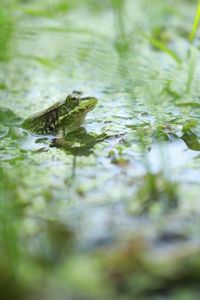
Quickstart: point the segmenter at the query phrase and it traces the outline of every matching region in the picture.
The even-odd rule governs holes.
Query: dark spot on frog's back
[[[51,131],[49,132],[53,132],[58,122],[58,111],[56,110],[54,111],[52,111],[51,114],[48,115],[46,119],[44,127],[46,128],[44,129]]]

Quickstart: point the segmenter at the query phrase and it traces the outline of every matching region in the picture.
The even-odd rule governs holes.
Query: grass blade
[[[200,0],[199,0],[197,8],[196,14],[193,25],[192,30],[190,35],[189,40],[192,42],[195,38],[199,23],[200,19]]]
[[[145,34],[142,35],[146,38],[147,38],[152,45],[153,46],[163,52],[164,52],[177,62],[179,64],[181,64],[181,58],[172,50],[164,44],[164,43],[153,37],[151,37]]]

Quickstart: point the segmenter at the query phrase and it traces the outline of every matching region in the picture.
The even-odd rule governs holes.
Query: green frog
[[[81,92],[77,91],[73,91],[72,94],[68,95],[65,100],[56,103],[45,110],[34,115],[25,120],[22,124],[22,127],[34,133],[39,134],[56,134],[54,135],[60,134],[64,135],[75,130],[80,127],[84,120],[88,112],[94,109],[98,101],[96,97],[83,97]]]

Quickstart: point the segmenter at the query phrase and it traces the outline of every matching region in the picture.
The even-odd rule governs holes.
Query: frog
[[[122,135],[122,134],[112,136],[104,132],[100,133],[88,132],[82,125],[88,112],[94,109],[98,102],[97,98],[93,96],[88,96],[84,97],[82,92],[78,91],[73,91],[71,94],[67,95],[65,99],[57,102],[46,109],[31,116],[24,120],[24,119],[18,116],[8,108],[0,108],[0,118],[3,127],[2,136],[5,137],[9,136],[13,139],[20,141],[20,145],[25,145],[27,137],[29,145],[29,137],[32,136],[36,144],[43,145],[42,148],[38,147],[39,150],[48,147],[58,147],[66,150],[66,153],[70,153],[74,155],[87,155],[91,154],[95,145],[109,138],[116,138]]]
[[[74,91],[65,98],[65,99],[57,102],[48,108],[31,116],[23,121],[22,126],[23,128],[32,132],[33,133],[41,135],[49,134],[56,135],[60,135],[64,136],[68,133],[76,130],[81,127],[83,123],[88,112],[94,109],[98,102],[97,98],[93,96],[88,96],[86,97],[82,96],[82,92],[78,91]]]

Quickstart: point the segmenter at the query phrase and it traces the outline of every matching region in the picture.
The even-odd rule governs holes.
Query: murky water
[[[8,108],[23,119],[38,111],[43,110],[53,103],[75,90],[81,90],[86,95],[92,95],[99,99],[98,105],[86,118],[85,127],[88,134],[99,134],[104,133],[110,136],[103,141],[93,143],[86,149],[82,149],[78,143],[70,149],[51,147],[44,141],[38,141],[39,137],[16,126],[0,125],[1,151],[0,158],[2,166],[17,184],[21,204],[26,206],[24,223],[28,225],[26,231],[36,239],[35,234],[39,219],[56,220],[71,227],[75,233],[78,249],[100,248],[114,243],[124,235],[138,234],[153,238],[161,224],[162,229],[167,231],[170,217],[184,223],[185,217],[190,218],[194,212],[197,220],[200,212],[199,199],[200,168],[199,141],[199,122],[194,128],[195,144],[185,142],[180,138],[184,135],[183,128],[192,120],[198,121],[199,108],[178,105],[182,102],[198,102],[200,89],[198,79],[200,68],[197,66],[190,94],[184,93],[187,76],[189,43],[181,36],[174,37],[180,25],[175,23],[175,18],[171,17],[173,28],[170,46],[182,60],[181,66],[171,57],[165,53],[157,50],[142,36],[141,31],[152,30],[148,23],[153,17],[149,11],[143,12],[143,1],[127,1],[124,13],[119,16],[112,8],[97,10],[85,4],[73,7],[69,12],[51,17],[43,16],[32,16],[22,12],[31,9],[28,5],[23,5],[16,11],[17,19],[12,45],[12,58],[7,64],[1,63],[5,69],[7,89],[0,90],[0,106]],[[162,178],[177,187],[176,196],[178,200],[173,211],[159,203],[160,198],[148,200],[150,192],[146,187],[148,174],[152,174],[159,179],[159,193],[163,193],[163,199],[168,200],[168,191],[163,187]],[[189,224],[191,235],[197,237],[196,226]],[[144,212],[150,212],[151,217],[142,215],[144,205],[149,207]],[[156,19],[160,26],[164,18],[159,19],[157,14]],[[177,100],[175,92],[181,95]],[[143,188],[146,195],[140,193]],[[165,88],[170,81],[170,88]],[[181,11],[183,17],[186,11]],[[53,137],[47,137],[48,142]]]

